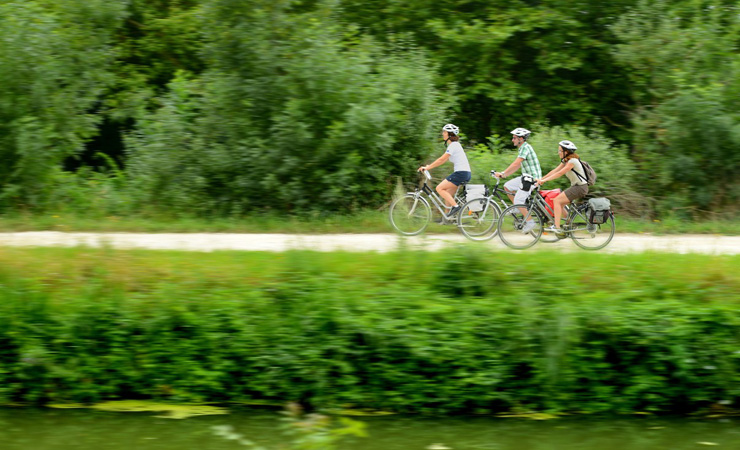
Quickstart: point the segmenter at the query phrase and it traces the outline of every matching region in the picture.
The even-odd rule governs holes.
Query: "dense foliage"
[[[95,135],[101,116],[90,112],[105,94],[106,88],[115,80],[109,68],[114,61],[114,51],[110,44],[113,34],[125,16],[125,0],[108,1],[100,0],[69,2],[4,1],[0,2],[0,99],[0,192],[6,202],[17,206],[30,205],[43,205],[66,158],[78,155],[83,149],[84,141]]]
[[[297,401],[321,407],[345,405],[409,412],[579,411],[584,412],[689,412],[706,407],[727,408],[740,406],[740,316],[738,306],[738,258],[691,255],[611,255],[538,253],[537,258],[511,264],[510,257],[463,246],[452,254],[403,252],[382,255],[324,254],[301,252],[283,254],[143,252],[67,249],[12,250],[0,256],[0,396],[6,401],[39,402],[90,402],[119,398],[148,398],[197,401]]]
[[[369,38],[339,26],[329,8],[290,14],[289,3],[269,0],[250,10],[232,2],[212,2],[206,10],[206,50],[209,67],[199,82],[175,79],[163,106],[146,118],[130,141],[133,189],[155,202],[184,210],[220,211],[229,214],[258,209],[288,211],[322,208],[338,211],[377,205],[387,200],[390,174],[408,173],[427,153],[432,130],[442,120],[440,103],[434,90],[432,73],[424,57],[417,51],[388,49]]]
[[[663,216],[674,210],[682,217],[696,217],[700,211],[735,214],[739,194],[740,122],[736,106],[740,95],[740,8],[731,0],[626,0],[603,2],[552,0],[540,1],[382,0],[371,2],[352,0],[138,0],[90,1],[0,0],[0,81],[4,87],[0,96],[0,205],[7,209],[87,211],[96,214],[164,213],[234,216],[267,210],[291,212],[356,210],[383,206],[398,178],[413,179],[413,169],[442,151],[433,144],[441,124],[451,120],[462,127],[467,148],[489,149],[479,159],[495,158],[508,145],[507,130],[523,125],[540,134],[576,138],[585,158],[614,181],[597,187],[624,210]],[[610,152],[619,163],[600,158]],[[549,137],[542,153],[553,151]]]

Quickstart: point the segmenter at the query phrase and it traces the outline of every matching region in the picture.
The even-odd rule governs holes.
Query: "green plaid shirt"
[[[529,143],[525,142],[519,149],[518,157],[523,158],[521,166],[522,174],[527,174],[537,179],[542,178],[542,172],[538,158],[533,148]]]

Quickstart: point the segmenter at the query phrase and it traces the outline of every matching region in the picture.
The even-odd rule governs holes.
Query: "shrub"
[[[410,176],[428,151],[429,139],[440,128],[443,106],[433,82],[434,69],[421,52],[407,46],[382,44],[361,36],[358,30],[336,24],[330,5],[321,3],[313,10],[291,9],[289,2],[259,1],[260,7],[216,0],[204,8],[204,29],[208,30],[206,54],[209,69],[198,80],[175,79],[170,85],[170,93],[162,98],[162,107],[144,118],[127,143],[131,158],[132,186],[141,193],[141,204],[155,202],[177,211],[232,215],[250,211],[308,212],[313,211],[349,211],[383,204],[390,196],[394,179],[400,175]]]
[[[717,403],[737,406],[740,399],[739,315],[737,305],[737,258],[688,255],[623,256],[539,253],[535,259],[518,261],[470,248],[451,260],[448,252],[428,254],[410,252],[385,255],[325,255],[298,252],[281,255],[237,254],[147,256],[143,253],[64,251],[65,259],[49,259],[43,273],[17,253],[0,264],[0,396],[8,401],[42,402],[55,401],[96,402],[104,399],[139,398],[221,402],[259,399],[296,402],[317,406],[343,405],[408,412],[494,412],[516,410],[611,412],[688,412]]]

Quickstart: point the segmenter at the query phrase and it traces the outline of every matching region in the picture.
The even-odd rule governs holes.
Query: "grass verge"
[[[109,232],[184,233],[209,232],[224,233],[296,233],[319,234],[344,233],[393,233],[385,211],[365,211],[352,214],[319,214],[303,216],[278,216],[273,214],[255,215],[238,218],[154,217],[120,217],[116,216],[92,217],[70,213],[46,214],[0,214],[0,232],[42,231],[83,232]],[[694,222],[672,218],[660,221],[628,218],[616,215],[617,233],[677,234],[681,233],[698,234],[740,235],[740,222],[733,220],[717,220]],[[427,233],[459,233],[455,227],[435,224],[429,226]]]
[[[174,401],[216,402],[260,400],[417,413],[533,411],[574,412],[690,412],[704,407],[729,408],[740,406],[740,303],[740,256],[641,254],[626,255],[538,253],[535,258],[488,251],[464,244],[451,252],[400,251],[386,254],[217,252],[211,253],[120,251],[109,249],[4,249],[0,255],[0,398],[10,402],[88,402],[132,398]]]

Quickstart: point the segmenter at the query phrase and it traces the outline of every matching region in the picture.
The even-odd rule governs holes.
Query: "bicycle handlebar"
[[[490,176],[495,179],[496,179],[496,187],[499,186],[500,182],[501,182],[501,178],[495,176],[496,171],[494,170],[496,169],[492,169],[490,172]]]

